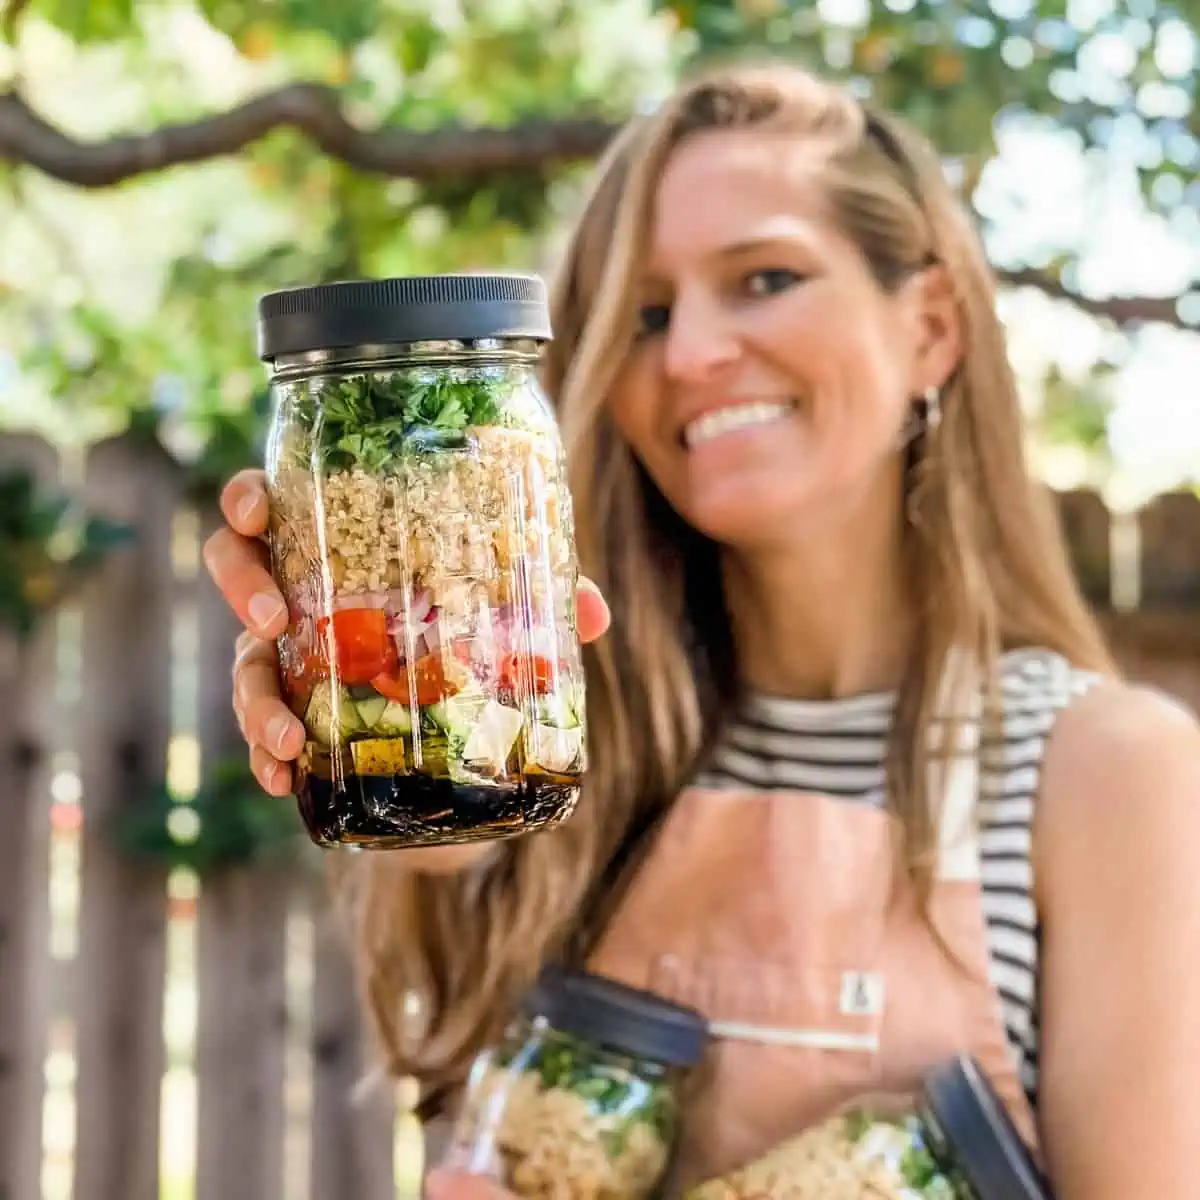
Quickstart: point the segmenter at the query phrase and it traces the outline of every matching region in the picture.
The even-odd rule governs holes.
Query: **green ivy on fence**
[[[265,795],[242,757],[220,759],[197,793],[189,799],[180,798],[164,785],[154,786],[135,803],[114,814],[110,831],[118,847],[129,857],[169,868],[187,868],[203,878],[224,870],[294,857],[303,843],[294,806]]]
[[[80,514],[72,499],[40,489],[30,471],[16,469],[0,474],[0,624],[24,639],[32,634],[39,619],[71,596],[111,550],[131,540],[134,532],[127,526],[94,515]]]

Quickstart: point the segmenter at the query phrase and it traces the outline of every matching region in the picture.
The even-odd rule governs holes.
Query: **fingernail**
[[[264,629],[272,623],[284,609],[282,602],[276,597],[269,594],[259,593],[251,597],[248,606],[248,611],[251,618],[260,629]]]
[[[292,727],[292,721],[287,717],[281,715],[271,719],[268,723],[266,731],[270,745],[277,750],[282,750]]]
[[[238,522],[244,524],[252,518],[258,506],[260,498],[258,493],[252,492],[241,498],[236,507],[235,514]]]

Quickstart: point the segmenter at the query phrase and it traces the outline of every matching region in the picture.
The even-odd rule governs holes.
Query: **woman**
[[[985,260],[930,148],[898,123],[792,68],[736,68],[701,79],[622,133],[601,165],[557,286],[546,381],[569,441],[582,561],[612,612],[589,583],[581,590],[580,625],[586,639],[592,772],[578,813],[563,829],[511,843],[366,856],[355,864],[362,965],[372,1012],[393,1068],[451,1088],[543,959],[562,953],[705,1008],[718,1039],[711,1082],[695,1104],[688,1175],[712,1178],[756,1157],[863,1089],[908,1085],[956,1049],[980,1056],[1064,1200],[1193,1196],[1192,1136],[1200,1125],[1200,959],[1182,949],[1200,943],[1200,729],[1161,696],[1118,681],[1023,458],[1019,408]],[[262,477],[249,473],[231,481],[222,500],[229,524],[206,547],[210,571],[247,626],[235,672],[235,702],[263,787],[285,795],[303,732],[279,700],[271,642],[286,620],[255,540],[267,524]],[[429,1023],[415,1047],[402,1037],[399,998],[422,989]],[[465,1197],[476,1184],[439,1176],[430,1191]],[[843,1049],[815,1049],[813,1033],[851,1033]]]

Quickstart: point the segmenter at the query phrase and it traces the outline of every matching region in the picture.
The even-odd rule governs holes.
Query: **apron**
[[[710,1021],[714,1047],[689,1104],[676,1173],[679,1188],[726,1176],[859,1098],[882,1095],[916,1098],[924,1073],[960,1051],[976,1056],[1027,1142],[1036,1148],[1034,1119],[1008,1045],[998,996],[989,980],[986,927],[981,900],[979,842],[975,819],[980,767],[975,752],[957,757],[945,770],[930,915],[946,948],[933,935],[904,872],[896,868],[895,819],[878,805],[791,791],[734,791],[693,788],[681,794],[589,961],[590,969],[700,1010]]]

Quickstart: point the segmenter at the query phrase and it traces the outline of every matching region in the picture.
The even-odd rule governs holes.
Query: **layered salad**
[[[786,1142],[763,1157],[729,1175],[691,1189],[684,1200],[942,1200],[977,1200],[973,1191],[956,1173],[944,1171],[933,1155],[921,1121],[912,1114],[886,1115],[858,1109],[840,1114]]]
[[[461,1168],[493,1174],[517,1196],[562,1200],[636,1200],[654,1195],[667,1168],[677,1126],[677,1103],[660,1066],[611,1053],[561,1032],[545,1029],[533,1033],[516,1051],[491,1051],[477,1060],[456,1132],[453,1160]]]
[[[290,608],[291,626],[279,645],[285,693],[309,733],[304,768],[318,777],[431,775],[468,785],[507,784],[530,777],[575,778],[584,769],[583,688],[575,629],[576,560],[563,457],[554,421],[524,372],[505,367],[444,367],[339,376],[281,385],[283,412],[267,463],[273,491],[272,562]]]

